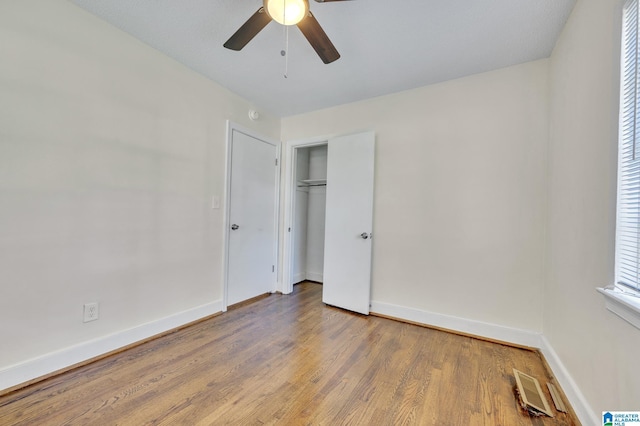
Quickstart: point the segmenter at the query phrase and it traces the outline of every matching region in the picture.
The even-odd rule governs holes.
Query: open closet
[[[296,188],[294,196],[293,247],[293,284],[306,280],[323,283],[324,256],[327,171],[327,144],[304,147],[295,149],[295,180]]]
[[[363,314],[369,314],[371,284],[375,147],[375,134],[372,130],[359,133],[336,136],[325,139],[286,142],[286,151],[284,198],[284,235],[282,253],[282,293],[288,294],[294,291],[294,284],[307,279],[323,283],[323,303]]]

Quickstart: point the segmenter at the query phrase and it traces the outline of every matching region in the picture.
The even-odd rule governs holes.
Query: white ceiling
[[[241,52],[224,49],[222,44],[263,4],[261,0],[71,0],[76,4],[252,102],[257,108],[279,116],[288,116],[413,88],[543,58],[549,56],[576,0],[359,0],[325,3],[310,2],[311,10],[342,56],[335,62],[325,66],[296,27],[289,28],[288,77],[284,78],[285,60],[281,53],[285,46],[285,27],[271,21]]]

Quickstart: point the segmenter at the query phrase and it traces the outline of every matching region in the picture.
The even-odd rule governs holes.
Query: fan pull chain
[[[285,62],[284,79],[288,78],[288,51],[289,45],[288,47],[289,37],[288,26],[284,25],[285,47],[281,52],[281,54],[284,58]],[[283,10],[283,19],[286,24],[287,13],[286,15],[287,10],[286,5],[286,0],[282,0],[283,6],[282,4]]]
[[[288,78],[288,60],[289,40],[289,26],[284,26],[285,28],[285,49],[281,51],[281,55],[284,56],[285,61],[285,65],[284,78]]]

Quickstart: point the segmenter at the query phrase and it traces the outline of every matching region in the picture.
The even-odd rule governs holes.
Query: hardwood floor
[[[539,379],[544,388],[551,377],[538,353],[377,317],[368,317],[326,306],[321,301],[321,285],[304,283],[296,286],[293,295],[272,295],[176,332],[4,396],[0,398],[0,425],[216,425],[220,424],[257,425],[267,424],[300,425],[564,425],[580,424],[574,416],[555,412],[555,418],[529,418],[517,405],[513,392],[514,380],[512,371],[514,367]]]

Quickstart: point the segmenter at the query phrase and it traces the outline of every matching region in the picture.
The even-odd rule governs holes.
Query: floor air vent
[[[516,380],[518,393],[522,401],[528,410],[535,412],[542,413],[547,415],[553,417],[550,407],[543,393],[538,380],[514,368],[513,370]]]

